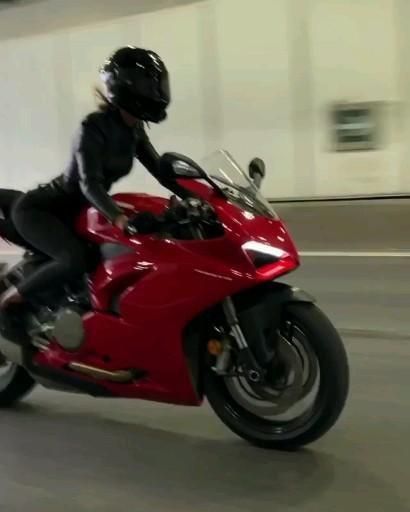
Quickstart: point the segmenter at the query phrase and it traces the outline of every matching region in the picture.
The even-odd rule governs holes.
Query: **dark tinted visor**
[[[131,93],[140,98],[168,104],[170,101],[170,86],[168,73],[166,69],[158,70],[160,69],[149,70],[141,66],[134,69],[120,69],[117,74],[117,78]]]

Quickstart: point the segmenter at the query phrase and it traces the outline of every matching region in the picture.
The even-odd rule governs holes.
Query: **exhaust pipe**
[[[96,379],[112,381],[112,382],[125,383],[134,380],[135,376],[135,372],[127,370],[110,371],[77,362],[73,362],[69,364],[69,368],[74,371]],[[0,336],[0,354],[8,361],[24,367],[24,352],[22,346],[5,338],[1,333]]]
[[[108,381],[123,383],[132,381],[134,377],[133,371],[124,370],[114,371],[110,371],[80,363],[76,362],[69,363],[69,369],[100,380],[110,380]]]
[[[134,372],[126,370],[110,371],[76,362],[69,363],[69,368],[74,371],[99,380],[106,380],[114,382],[123,383],[132,381],[135,377]],[[0,334],[0,354],[8,361],[24,367],[24,358],[23,347],[16,343],[10,341]]]

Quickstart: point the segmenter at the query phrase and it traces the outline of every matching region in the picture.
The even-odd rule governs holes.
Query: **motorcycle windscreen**
[[[277,215],[268,202],[229,153],[224,150],[219,150],[204,158],[201,162],[201,166],[207,173],[210,178],[217,184],[229,201],[235,204],[242,209],[254,215],[260,215],[271,218],[277,219]]]

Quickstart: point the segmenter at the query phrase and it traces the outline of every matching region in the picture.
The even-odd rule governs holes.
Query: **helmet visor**
[[[170,101],[170,89],[168,73],[166,69],[150,71],[143,67],[137,67],[134,69],[122,69],[118,70],[117,78],[120,83],[127,88],[130,93],[140,100],[146,100],[168,104]]]

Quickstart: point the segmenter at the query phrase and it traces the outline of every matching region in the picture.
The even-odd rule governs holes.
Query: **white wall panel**
[[[61,100],[57,97],[52,64],[53,38],[38,37],[31,40],[29,45],[23,40],[1,45],[0,53],[2,62],[0,74],[1,91],[0,100],[0,109],[1,113],[0,128],[1,160],[0,164],[1,176],[6,178],[4,186],[27,188],[40,181],[46,180],[54,174],[59,167],[58,134],[57,102]]]
[[[398,95],[397,28],[395,24],[395,0],[315,0],[311,2],[310,23],[316,119],[315,130],[317,134],[316,157],[316,193],[321,194],[330,194],[373,193],[398,190],[399,185],[398,181],[399,171],[399,148],[395,137],[398,122],[397,109],[392,107],[401,99]],[[328,109],[332,103],[342,101],[376,101],[387,102],[383,114],[383,144],[379,151],[347,153],[333,153],[329,151],[329,134]]]
[[[100,83],[98,73],[99,68],[114,49],[129,44],[139,45],[140,41],[140,20],[136,17],[132,17],[125,20],[115,20],[86,27],[71,29],[68,35],[71,59],[70,65],[72,72],[72,80],[75,102],[73,114],[77,120],[96,107],[95,98],[93,94],[93,88]]]
[[[151,125],[149,133],[153,143],[160,152],[173,151],[184,153],[195,159],[199,159],[205,152],[201,97],[203,84],[201,82],[201,66],[198,33],[198,21],[199,11],[197,5],[192,5],[154,13],[145,14],[140,16],[141,24],[141,45],[159,53],[165,61],[170,73],[172,100],[168,113],[167,121],[158,125]],[[125,180],[127,186],[135,188],[143,184],[144,190],[161,190],[155,181],[137,164],[136,172]]]
[[[170,70],[173,99],[167,122],[150,129],[151,138],[160,151],[172,150],[186,153],[197,159],[217,146],[224,146],[244,165],[256,154],[266,159],[270,171],[263,190],[271,197],[311,194],[339,194],[401,191],[410,183],[410,153],[408,149],[410,84],[407,63],[410,46],[410,36],[405,21],[409,2],[403,0],[209,0],[204,2],[151,13],[131,16],[38,36],[0,42],[0,185],[27,188],[60,172],[66,163],[72,135],[83,115],[95,107],[92,89],[98,82],[98,67],[112,50],[124,44],[137,44],[154,49],[164,57]],[[326,114],[330,103],[340,101],[386,101],[384,146],[377,152],[338,154],[329,151],[329,127]],[[137,163],[135,173],[115,188],[159,190],[153,181]]]
[[[291,128],[291,103],[289,81],[289,61],[287,35],[286,0],[258,0],[251,2],[240,2],[236,0],[220,0],[215,3],[217,11],[218,51],[214,58],[219,59],[223,137],[223,143],[244,166],[253,156],[261,156],[266,160],[269,172],[264,186],[266,192],[270,195],[292,194],[294,187],[293,164],[293,138]]]
[[[193,6],[164,11],[160,17],[156,12],[142,16],[142,45],[147,48],[151,48],[164,58],[170,73],[172,96],[172,101],[167,122],[152,128],[152,133],[157,132],[163,149],[187,152],[198,158],[203,152],[203,130],[201,100],[202,88],[206,85],[201,82],[201,66],[198,33],[198,7]]]

